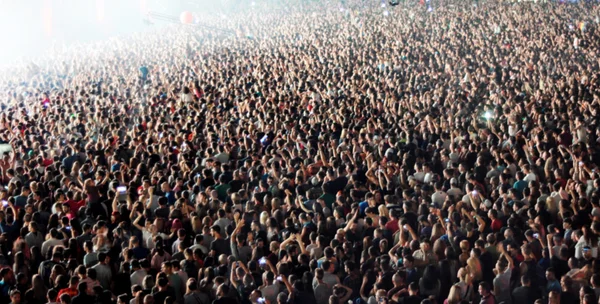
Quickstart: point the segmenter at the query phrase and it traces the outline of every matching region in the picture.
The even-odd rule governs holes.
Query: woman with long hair
[[[469,260],[470,252],[469,254],[470,245],[468,241],[466,240],[462,240],[459,244],[459,246],[461,250],[461,252],[459,256],[459,261],[461,265],[461,266],[465,266],[467,263],[468,258]]]
[[[469,270],[469,271],[473,276],[473,281],[477,283],[483,279],[483,275],[482,266],[480,261],[478,252],[475,251],[476,247],[475,249],[471,251],[471,255],[467,261],[467,266],[466,266]]]
[[[52,214],[51,214],[49,218],[48,223],[46,230],[49,231],[54,228],[57,229],[59,228],[59,219],[58,214],[54,213]],[[48,236],[47,236],[48,238],[50,237]]]
[[[29,261],[30,261],[30,267],[35,270],[39,268],[39,266],[44,259],[41,252],[41,248],[37,246],[35,246],[30,249],[30,255],[31,257]]]
[[[460,293],[461,299],[467,300],[471,299],[473,294],[474,294],[474,288],[472,282],[472,275],[469,273],[468,269],[463,267],[458,270],[458,272],[457,276],[459,281],[453,286],[458,286],[460,289]]]
[[[32,285],[30,289],[33,293],[33,298],[35,299],[36,303],[46,303],[46,301],[47,289],[45,285],[42,277],[38,274],[37,274],[33,276],[32,281]]]
[[[462,302],[461,293],[461,289],[458,285],[453,285],[450,289],[448,296],[444,301],[444,304],[459,304]]]
[[[419,290],[421,294],[426,297],[433,296],[437,297],[440,293],[441,284],[439,280],[439,276],[438,271],[434,265],[428,265],[425,269],[422,277],[419,281]]]
[[[23,273],[27,276],[28,280],[31,276],[31,273],[28,261],[25,256],[25,255],[23,251],[18,251],[14,256],[13,272],[16,274],[19,273]]]

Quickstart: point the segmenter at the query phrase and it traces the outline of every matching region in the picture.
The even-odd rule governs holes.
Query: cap
[[[436,202],[432,202],[430,205],[430,207],[438,209],[440,208],[439,204]]]

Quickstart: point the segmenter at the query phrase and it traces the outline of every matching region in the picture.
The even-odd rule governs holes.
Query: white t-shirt
[[[446,192],[442,191],[438,191],[434,193],[433,193],[431,197],[433,203],[438,203],[441,207],[445,201],[448,196]]]
[[[532,172],[528,173],[524,178],[524,182],[525,181],[529,183],[533,181],[537,181],[537,176]]]

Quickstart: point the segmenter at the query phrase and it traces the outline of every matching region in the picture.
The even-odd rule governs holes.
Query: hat
[[[174,219],[172,222],[171,228],[175,229],[179,229],[183,228],[183,226],[180,220],[178,219]]]
[[[430,207],[438,209],[440,208],[439,204],[436,202],[432,202],[430,205]]]

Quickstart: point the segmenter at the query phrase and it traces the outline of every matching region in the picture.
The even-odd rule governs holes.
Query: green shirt
[[[215,189],[218,194],[219,200],[224,201],[222,202],[226,201],[227,195],[227,191],[232,187],[228,184],[221,184],[215,187]]]
[[[327,193],[325,193],[319,197],[319,199],[323,199],[326,205],[329,209],[333,211],[333,209],[332,207],[336,199],[336,198],[333,194]]]

